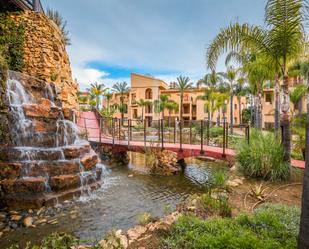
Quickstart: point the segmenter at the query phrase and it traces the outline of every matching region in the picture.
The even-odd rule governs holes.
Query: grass
[[[296,248],[296,244],[298,231],[300,211],[298,208],[288,207],[281,205],[264,205],[252,215],[243,214],[236,218],[212,218],[205,220],[201,220],[195,217],[186,216],[180,217],[173,227],[169,234],[162,238],[162,243],[160,248],[169,249],[209,249],[261,249],[275,249],[284,248],[289,249]]]
[[[236,160],[238,161],[240,168],[246,176],[261,179],[274,181],[279,180],[287,180],[290,176],[290,168],[288,163],[284,162],[284,151],[280,143],[273,133],[259,131],[257,130],[252,130],[250,134],[250,141],[249,145],[245,140],[239,142],[237,147],[237,151]]]

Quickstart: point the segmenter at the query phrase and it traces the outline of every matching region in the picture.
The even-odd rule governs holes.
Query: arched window
[[[152,89],[148,88],[147,90],[146,88],[145,95],[145,99],[152,99]]]

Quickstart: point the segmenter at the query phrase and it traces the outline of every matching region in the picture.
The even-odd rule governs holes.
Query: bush
[[[273,133],[264,133],[261,131],[256,130],[252,130],[250,134],[250,141],[249,145],[246,140],[240,140],[237,147],[237,151],[236,160],[238,161],[240,168],[246,176],[257,178],[274,181],[275,180],[284,180],[288,179],[290,175],[290,171],[289,164],[284,161],[284,151],[280,143]]]
[[[25,27],[24,22],[18,25],[10,18],[8,14],[4,13],[0,13],[0,49],[1,57],[0,61],[1,65],[5,65],[9,67],[9,69],[17,71],[22,71],[24,64],[24,54],[23,49],[24,39]]]
[[[231,217],[231,208],[226,197],[220,196],[220,194],[215,198],[210,194],[203,194],[200,198],[202,206],[206,210],[208,214],[213,215],[218,215],[222,217]]]
[[[252,249],[268,248],[269,249],[285,248],[287,249],[296,248],[300,212],[298,208],[294,208],[278,205],[267,205],[259,209],[252,215],[242,215],[234,219],[226,218],[214,218],[204,221],[194,217],[184,216],[179,218],[168,235],[163,238],[161,248],[194,249],[220,248],[225,249],[237,249],[241,248]]]

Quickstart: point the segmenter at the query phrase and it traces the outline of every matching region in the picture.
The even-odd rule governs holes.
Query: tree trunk
[[[259,93],[258,98],[258,113],[259,119],[258,128],[261,129],[262,129],[262,97],[261,93]]]
[[[180,127],[179,125],[180,129],[180,139],[179,137],[180,143],[180,151],[182,151],[182,122],[183,116],[182,118],[183,112],[183,95],[181,92],[180,97]]]
[[[298,249],[308,249],[309,247],[309,235],[308,237],[309,231],[309,159],[309,106],[309,73],[308,71],[307,87],[308,85],[307,92],[307,112],[306,133],[306,155],[305,157],[306,159],[303,182],[302,204],[301,215],[300,224],[300,228],[298,240]]]
[[[290,122],[290,118],[289,113],[290,107],[289,90],[288,81],[288,77],[289,76],[285,75],[283,81],[283,102],[281,106],[282,113],[281,124],[283,128],[282,140],[282,144],[284,149],[284,159],[286,162],[290,162],[291,144],[291,139]]]
[[[260,124],[259,116],[260,118],[259,113],[259,109],[258,96],[254,96],[254,127],[257,129],[259,129],[259,122]]]
[[[219,106],[218,110],[217,123],[218,128],[220,125],[220,115],[221,109]]]
[[[122,105],[121,110],[121,123],[123,126],[124,114],[124,102],[122,97],[121,96],[122,101],[121,99],[121,107]]]
[[[230,98],[230,134],[233,134],[233,93],[231,90],[230,95],[231,95]]]
[[[144,107],[142,107],[142,122],[144,119]]]
[[[237,96],[239,109],[239,124],[242,124],[242,116],[241,101],[241,96]]]
[[[274,127],[275,131],[275,135],[278,137],[280,125],[280,119],[279,102],[279,77],[277,73],[275,80],[275,122]]]
[[[169,111],[168,124],[169,128],[171,125],[171,111]]]

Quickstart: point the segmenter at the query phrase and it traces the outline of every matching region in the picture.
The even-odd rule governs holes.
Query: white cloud
[[[73,78],[76,79],[79,84],[81,89],[87,88],[92,83],[98,82],[99,83],[103,83],[103,77],[110,75],[106,72],[91,68],[79,67],[72,67],[73,74]]]

